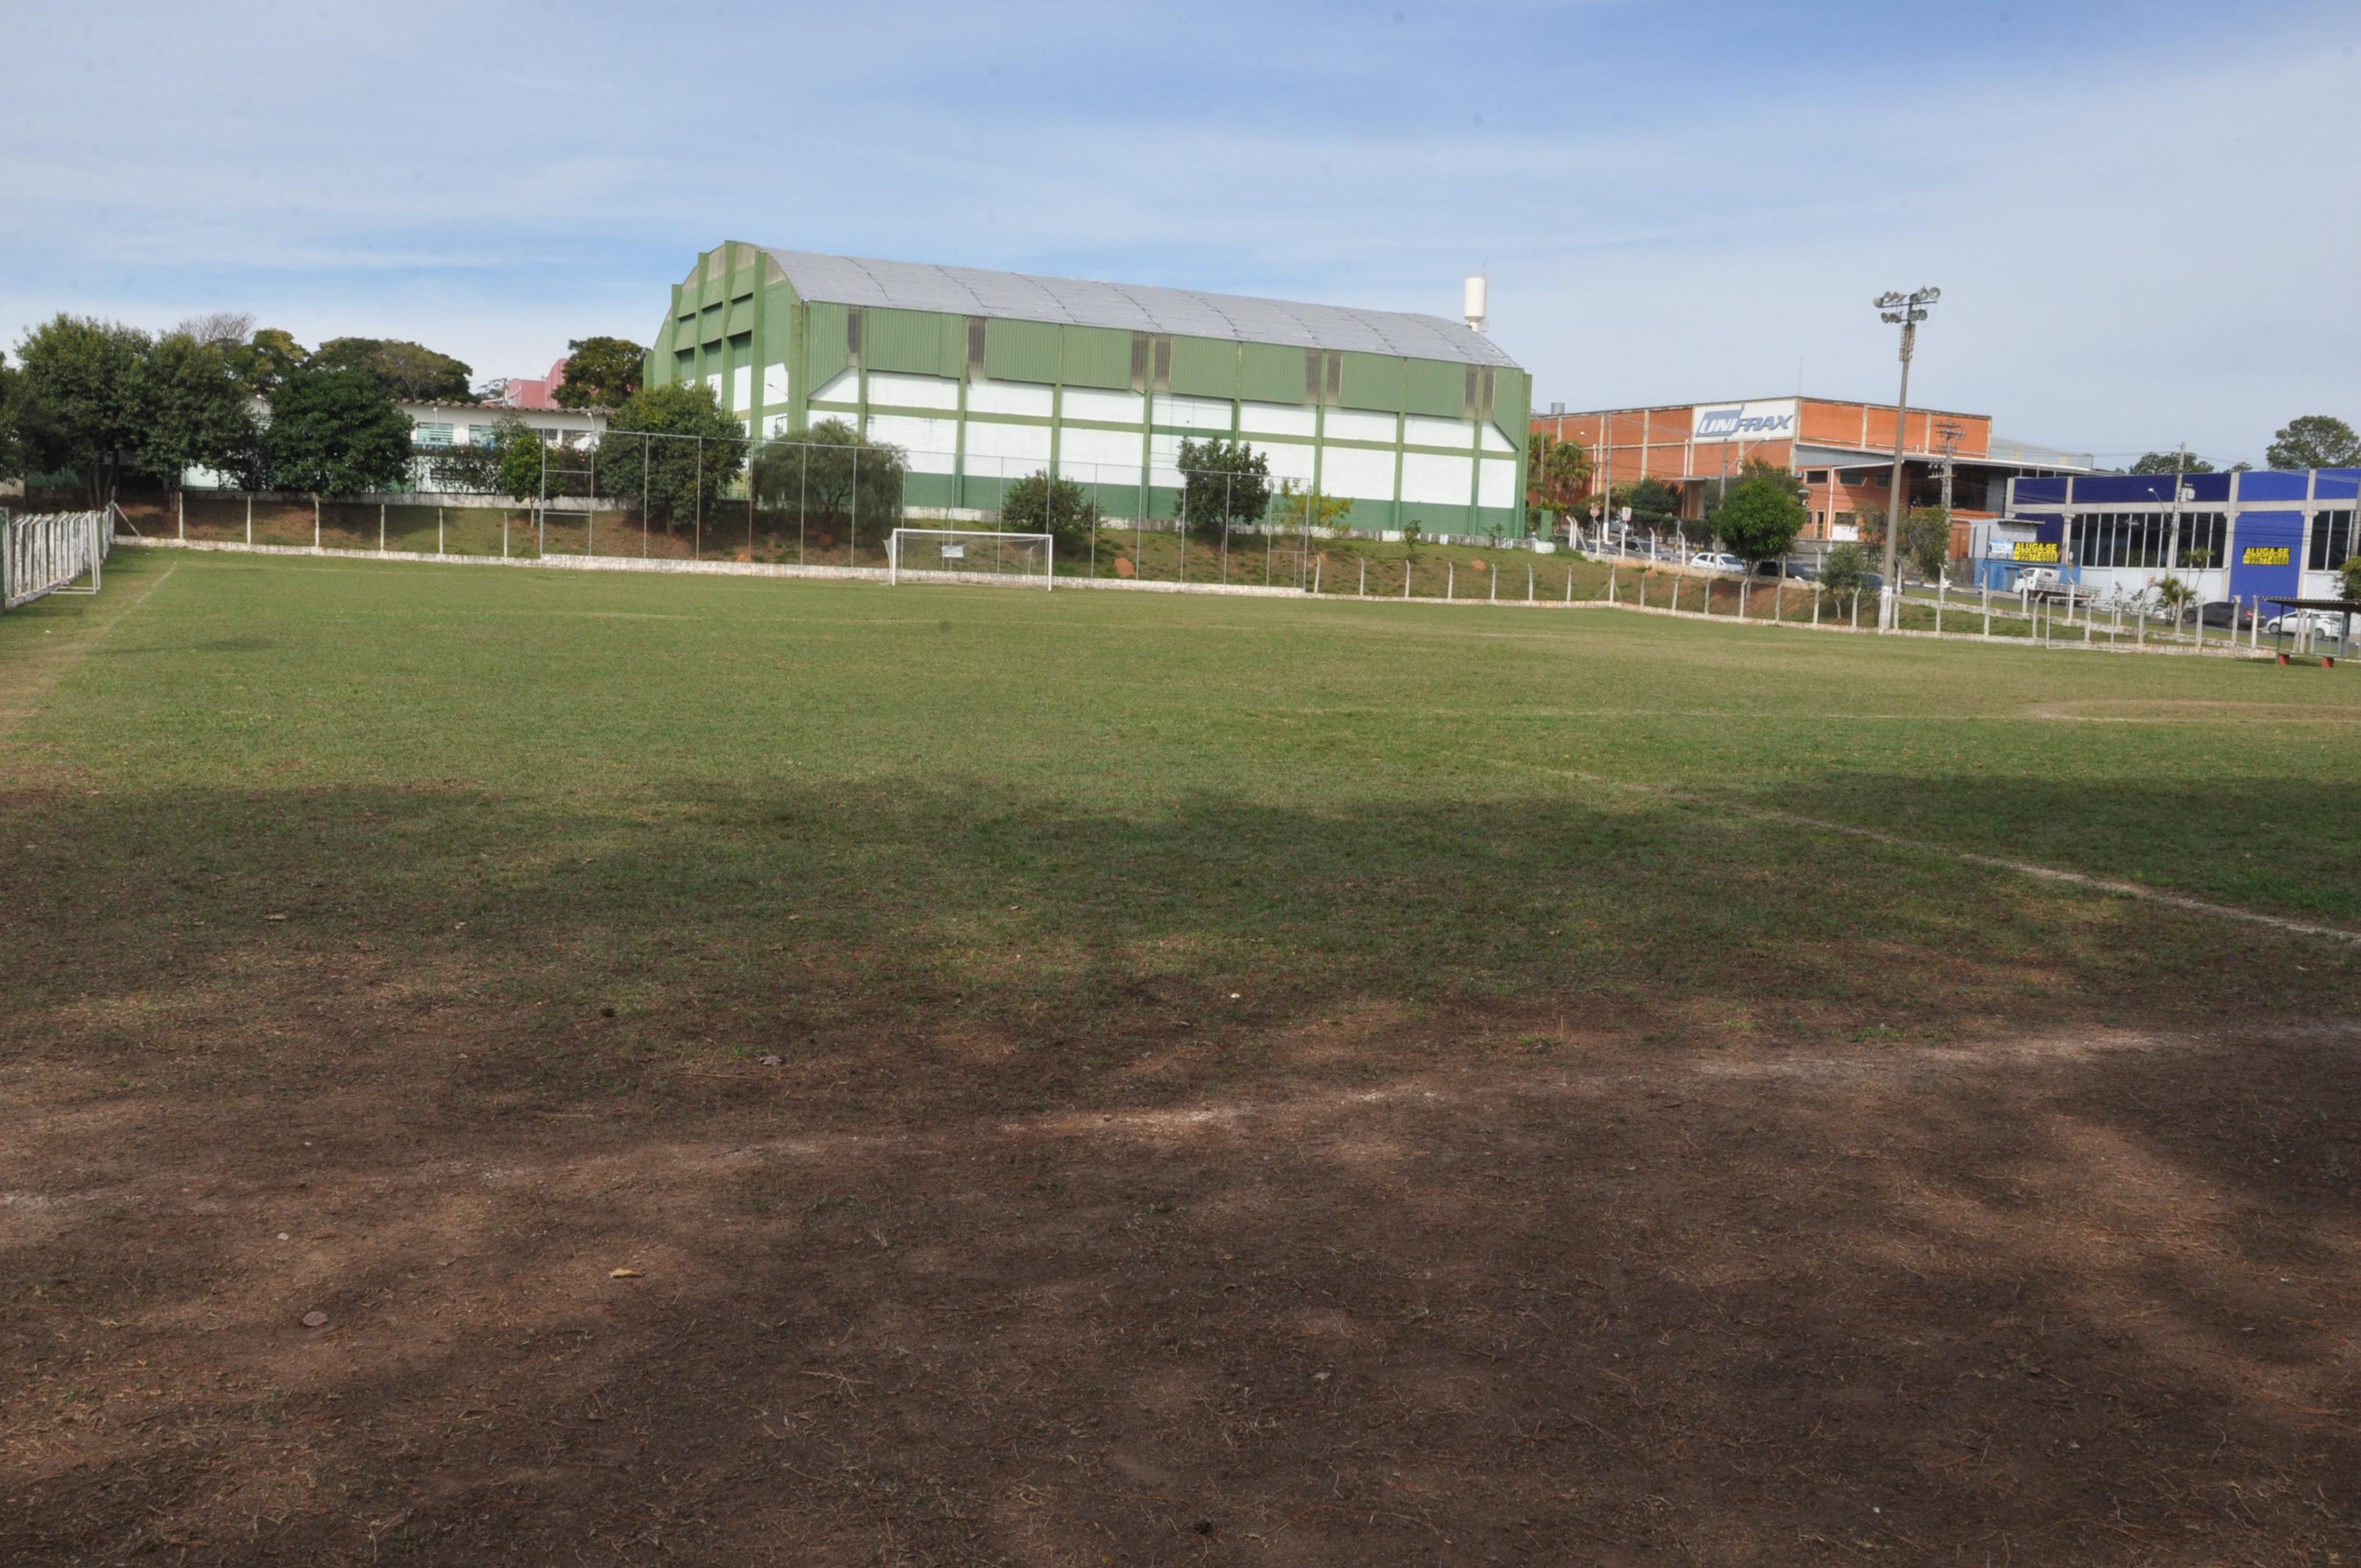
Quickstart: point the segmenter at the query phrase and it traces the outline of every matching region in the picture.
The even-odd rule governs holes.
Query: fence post
[[[1528,572],[1528,604],[1535,601],[1535,567],[1529,562]]]
[[[314,546],[315,550],[321,547],[322,539],[321,516],[321,499],[318,492],[314,492]]]
[[[1608,602],[1611,605],[1616,603],[1618,599],[1617,568],[1610,565],[1610,577],[1608,597]]]
[[[185,542],[185,488],[176,490],[177,536],[181,542]]]
[[[1455,599],[1455,563],[1446,560],[1446,602]]]
[[[1367,561],[1364,557],[1359,564],[1359,586],[1357,591],[1357,597],[1366,598],[1367,595],[1366,582],[1367,575]]]
[[[245,543],[250,547],[253,543],[253,498],[250,492],[246,495]]]
[[[387,530],[386,526],[387,511],[387,503],[381,500],[380,509],[379,547],[381,554],[387,550]]]
[[[439,502],[436,507],[437,518],[437,556],[443,556],[445,553],[445,506]]]
[[[1406,602],[1411,596],[1411,563],[1406,557],[1405,562],[1404,587],[1402,596]]]

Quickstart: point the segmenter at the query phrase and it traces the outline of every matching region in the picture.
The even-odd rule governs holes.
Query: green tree
[[[755,460],[752,481],[757,500],[768,506],[802,506],[805,516],[841,526],[856,550],[863,537],[880,538],[900,524],[906,461],[901,447],[862,440],[844,421],[829,418],[798,437],[767,444]]]
[[[189,467],[214,468],[247,477],[253,468],[260,433],[247,389],[236,370],[231,353],[218,343],[204,342],[177,332],[154,343],[148,356],[144,390],[148,422],[142,447],[142,466],[159,473],[177,489]]]
[[[2339,578],[2341,596],[2348,601],[2361,601],[2361,554],[2349,556],[2340,569]]]
[[[1740,478],[1730,485],[1724,498],[1708,519],[1723,545],[1751,564],[1777,559],[1787,554],[1807,521],[1807,512],[1792,474],[1766,464],[1751,464]]]
[[[1414,555],[1423,541],[1423,528],[1417,519],[1405,520],[1400,532],[1406,554]]]
[[[49,472],[71,469],[80,477],[92,506],[111,501],[144,444],[148,416],[147,362],[153,342],[146,332],[122,323],[61,313],[29,332],[19,343],[21,422],[32,467]]]
[[[1071,549],[1085,544],[1099,524],[1099,510],[1079,482],[1049,476],[1044,469],[1011,483],[1003,499],[1000,521],[1013,532],[1051,534],[1059,547]]]
[[[256,331],[247,342],[231,352],[233,367],[249,391],[267,398],[309,357],[309,352],[290,334],[275,327]]]
[[[563,383],[551,394],[560,407],[571,409],[597,408],[616,409],[641,389],[645,350],[629,340],[608,336],[592,336],[569,342]]]
[[[1577,443],[1538,431],[1530,436],[1527,499],[1529,509],[1564,515],[1573,510],[1588,490],[1594,468],[1587,451]]]
[[[1942,576],[1950,558],[1951,529],[1949,511],[1939,505],[1913,509],[1905,520],[1898,554],[1903,561],[1923,579],[1931,581]]]
[[[549,493],[550,466],[548,444],[541,433],[529,426],[522,417],[511,412],[496,421],[491,438],[493,481],[499,491],[520,502],[536,499]]]
[[[1888,510],[1879,503],[1860,503],[1850,516],[1857,529],[1860,543],[1872,551],[1883,553]]]
[[[1653,530],[1678,523],[1682,499],[1676,488],[1652,477],[1615,486],[1609,495],[1609,521],[1619,521],[1622,508],[1631,508],[1632,524]]]
[[[2350,424],[2334,416],[2314,414],[2298,417],[2279,431],[2265,454],[2267,465],[2273,469],[2301,469],[2361,466],[2361,439]]]
[[[598,447],[598,485],[601,493],[646,509],[648,516],[663,516],[668,533],[682,521],[710,510],[722,491],[745,470],[747,441],[743,427],[719,409],[710,390],[701,385],[677,382],[639,390],[618,406]],[[783,446],[765,450],[783,454],[792,474],[796,455]],[[757,495],[767,503],[776,499],[757,485]],[[789,488],[785,498],[792,502],[796,492]]]
[[[1870,554],[1861,543],[1847,542],[1836,545],[1826,553],[1821,563],[1818,581],[1823,591],[1840,599],[1867,589],[1870,574]]]
[[[468,365],[412,342],[344,336],[323,343],[306,363],[316,369],[359,369],[375,378],[391,397],[399,400],[467,402],[474,400],[469,381],[473,372]]]
[[[2202,474],[2215,472],[2214,466],[2209,462],[2193,455],[2183,455],[2178,453],[2151,451],[2143,454],[2126,471],[2135,476],[2168,476],[2179,472],[2190,474]]]
[[[265,470],[271,488],[322,496],[348,496],[402,488],[409,478],[412,427],[382,383],[366,370],[322,368],[308,365],[285,379],[271,400],[271,418],[261,441]]]
[[[22,400],[19,389],[20,373],[7,364],[5,353],[0,353],[0,481],[22,477],[27,468],[27,445],[22,428]]]
[[[1274,523],[1286,527],[1327,530],[1337,529],[1353,506],[1350,498],[1331,497],[1313,486],[1300,486],[1293,479],[1283,479],[1266,513]]]
[[[1262,520],[1272,496],[1267,455],[1255,452],[1247,444],[1217,437],[1200,442],[1183,437],[1177,463],[1183,476],[1183,510],[1191,529],[1217,535],[1233,526],[1247,526]]]
[[[2158,607],[2170,614],[2174,627],[2177,630],[2189,607],[2196,602],[2197,596],[2194,588],[2177,576],[2168,574],[2155,584],[2152,592]]]

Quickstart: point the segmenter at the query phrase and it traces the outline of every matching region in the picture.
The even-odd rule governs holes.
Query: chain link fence
[[[1232,473],[910,450],[850,440],[755,439],[610,431],[594,444],[546,445],[527,474],[505,466],[496,447],[422,449],[412,460],[412,490],[357,499],[270,493],[190,490],[168,498],[168,515],[140,517],[142,532],[193,541],[514,558],[583,556],[884,569],[896,527],[939,526],[1052,532],[1059,536],[1059,576],[1330,590],[1342,555],[1376,536],[1331,525],[1335,501]],[[1455,589],[1440,547],[1515,550],[1523,540],[1431,534],[1409,518],[1410,578],[1411,597],[1449,597]],[[499,488],[529,476],[526,494]],[[1030,515],[1011,515],[1029,497]]]

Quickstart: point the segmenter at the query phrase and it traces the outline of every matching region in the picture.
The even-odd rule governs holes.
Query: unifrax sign
[[[1797,430],[1797,403],[1794,399],[1696,407],[1693,411],[1692,440],[1698,443],[1741,442],[1749,444],[1769,440],[1792,440]]]

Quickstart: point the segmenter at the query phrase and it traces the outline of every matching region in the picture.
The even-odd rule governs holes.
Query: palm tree
[[[1566,514],[1587,491],[1594,468],[1587,451],[1579,444],[1537,431],[1530,438],[1527,500],[1529,508]]]

